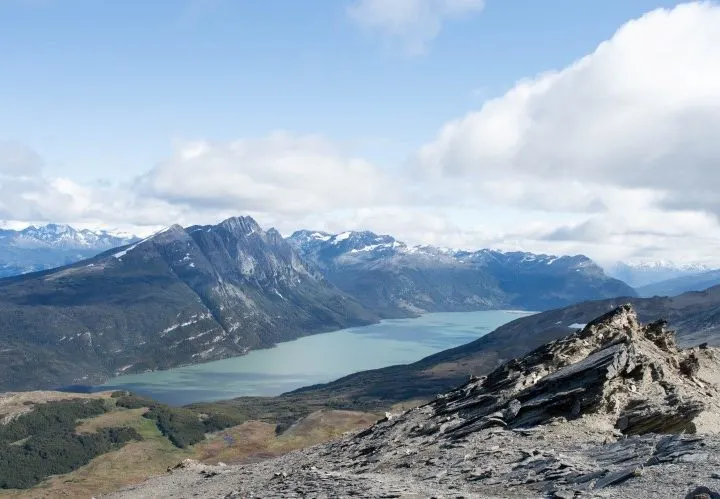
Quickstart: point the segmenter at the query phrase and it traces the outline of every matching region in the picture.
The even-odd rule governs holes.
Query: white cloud
[[[635,188],[652,188],[677,201],[695,201],[698,190],[716,191],[720,185],[720,143],[715,136],[720,124],[720,65],[712,62],[720,60],[720,7],[709,3],[681,5],[673,10],[657,10],[625,25],[607,42],[600,45],[595,52],[561,71],[540,75],[534,79],[521,82],[503,96],[486,102],[480,110],[445,125],[436,139],[419,152],[418,161],[425,170],[451,176],[470,176],[483,181],[502,181],[511,175],[530,179],[548,179]],[[717,208],[713,201],[707,208]]]
[[[484,6],[484,0],[355,0],[348,8],[348,14],[350,18],[364,28],[377,33],[389,39],[399,41],[408,53],[418,53],[424,51],[427,43],[436,37],[440,32],[444,22],[481,11]]]
[[[337,209],[354,208],[381,203],[391,195],[390,179],[374,166],[363,159],[346,157],[328,141],[319,136],[298,136],[283,132],[277,132],[265,138],[239,140],[229,143],[194,142],[183,145],[171,159],[161,162],[136,184],[140,193],[173,203],[185,203],[209,209],[231,209],[237,212],[264,212],[297,216]]]

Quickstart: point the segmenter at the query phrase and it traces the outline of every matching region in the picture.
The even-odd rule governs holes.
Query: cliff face
[[[713,484],[720,461],[720,351],[709,347],[681,350],[675,345],[673,333],[661,321],[642,326],[631,306],[623,306],[589,323],[583,330],[549,343],[520,358],[505,363],[485,377],[474,379],[425,405],[397,415],[391,415],[366,430],[342,440],[254,465],[238,467],[206,467],[192,464],[136,488],[119,493],[113,497],[174,496],[192,489],[206,497],[277,497],[358,495],[364,497],[572,497],[582,492],[601,497],[683,497],[697,487]]]

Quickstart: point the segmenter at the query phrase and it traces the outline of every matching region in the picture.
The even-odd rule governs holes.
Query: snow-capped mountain
[[[251,217],[236,217],[214,225],[183,227],[176,224],[140,241],[104,252],[92,258],[43,273],[0,280],[0,367],[0,390],[47,387],[73,383],[87,375],[92,383],[104,381],[109,375],[169,367],[241,355],[250,349],[266,347],[304,335],[377,322],[378,316],[328,282],[315,268],[308,266],[275,229],[263,230]]]
[[[0,230],[0,242],[8,241],[12,245],[19,247],[40,248],[86,249],[97,250],[104,250],[128,244],[136,240],[137,236],[129,235],[118,235],[105,231],[94,231],[87,229],[78,230],[68,225],[56,224],[49,224],[37,227],[32,225],[20,231],[8,230]]]
[[[693,263],[675,263],[671,261],[663,260],[655,261],[633,262],[619,262],[606,266],[606,273],[611,276],[624,281],[630,285],[636,288],[680,277],[688,276],[714,270],[712,267],[703,264]]]
[[[586,256],[557,256],[518,252],[504,252],[493,250],[466,251],[426,246],[410,246],[388,235],[380,235],[367,231],[332,234],[320,231],[301,230],[294,233],[288,239],[301,255],[316,265],[336,286],[354,296],[369,308],[382,311],[388,318],[427,311],[455,311],[485,308],[515,307],[539,310],[561,306],[579,301],[618,296],[634,296],[635,292],[624,283],[606,276],[600,267]]]
[[[79,230],[67,225],[49,224],[44,226],[30,226],[22,230],[0,229],[0,277],[4,277],[57,267],[91,257],[105,250],[129,244],[138,240],[136,236],[121,234],[115,234],[105,231],[94,231],[86,229]]]

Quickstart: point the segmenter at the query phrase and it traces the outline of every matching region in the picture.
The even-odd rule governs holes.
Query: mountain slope
[[[92,257],[103,251],[135,242],[139,239],[134,236],[122,236],[114,235],[104,231],[77,230],[67,225],[49,224],[41,227],[31,226],[21,231],[0,229],[0,277],[5,277],[57,267]]]
[[[639,295],[643,297],[662,296],[675,296],[690,291],[700,291],[720,284],[720,270],[713,270],[695,274],[687,275],[650,284],[636,288]]]
[[[301,255],[314,263],[332,283],[353,296],[369,308],[379,311],[384,317],[401,317],[424,312],[457,311],[512,307],[536,310],[543,310],[586,300],[617,296],[634,296],[634,290],[620,281],[606,277],[599,266],[585,256],[559,257],[518,252],[505,253],[491,250],[473,252],[448,250],[427,246],[410,247],[388,235],[378,235],[371,232],[347,232],[334,235],[318,231],[297,231],[287,239]]]
[[[500,365],[481,378],[474,378],[418,407],[396,414],[389,413],[370,428],[336,441],[295,452],[273,460],[241,466],[208,467],[189,462],[166,475],[112,495],[115,499],[200,494],[206,497],[450,497],[524,498],[535,497],[715,497],[703,486],[720,464],[720,350],[711,348],[678,349],[663,321],[642,325],[632,308],[625,305],[591,321],[584,329],[545,344],[526,355]]]
[[[263,231],[251,218],[233,218],[215,226],[197,226],[186,229],[176,225],[135,244],[106,252],[91,259],[58,269],[0,280],[0,389],[44,388],[77,383],[88,384],[99,382],[114,374],[162,368],[243,354],[250,349],[263,347],[308,334],[377,321],[377,317],[328,282],[316,271],[307,267],[276,230]]]

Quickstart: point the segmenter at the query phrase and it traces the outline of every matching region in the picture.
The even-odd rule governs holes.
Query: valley
[[[7,475],[0,496],[38,497],[112,492],[167,472],[213,476],[240,464],[260,462],[364,430],[389,413],[407,411],[432,401],[438,394],[489,373],[502,364],[583,328],[597,317],[630,302],[643,322],[666,318],[682,346],[720,345],[720,287],[668,297],[639,298],[633,288],[608,276],[590,258],[485,250],[473,252],[407,245],[392,238],[368,232],[326,233],[302,230],[285,239],[275,229],[264,230],[250,217],[235,217],[210,226],[171,226],[149,237],[66,266],[0,280],[0,385],[10,389],[67,388],[64,392],[25,392],[5,395],[0,401],[11,436],[2,443],[8,470],[20,458],[39,473]],[[61,410],[63,431],[26,437],[14,422]],[[74,450],[57,462],[36,459],[58,444]]]
[[[141,240],[62,267],[0,279],[0,390],[52,389],[72,385],[98,385],[117,375],[141,373],[235,357],[309,335],[378,323],[382,319],[416,317],[425,313],[512,309],[545,310],[581,301],[635,295],[635,291],[623,282],[606,276],[601,268],[586,256],[557,256],[487,250],[473,252],[445,250],[428,246],[409,246],[391,237],[364,231],[331,235],[313,231],[299,231],[286,239],[274,228],[264,229],[251,217],[231,217],[216,225],[182,227],[176,224]]]

